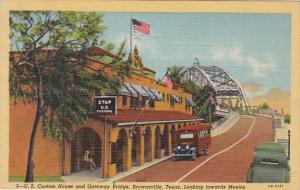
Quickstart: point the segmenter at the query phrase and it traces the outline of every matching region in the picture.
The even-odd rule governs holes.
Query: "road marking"
[[[234,147],[247,138],[250,134],[252,130],[256,120],[256,118],[251,116],[243,116],[246,117],[253,119],[251,126],[246,135],[236,142],[227,148],[217,153],[216,153],[197,166],[186,174],[177,180],[176,182],[180,182],[185,178],[194,172],[199,168],[209,161],[210,160],[219,155],[229,150]]]

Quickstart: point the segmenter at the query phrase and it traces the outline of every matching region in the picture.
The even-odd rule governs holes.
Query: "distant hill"
[[[281,112],[282,107],[283,108],[284,114],[290,113],[290,95],[286,92],[281,89],[277,88],[274,88],[269,91],[262,95],[261,95],[254,97],[248,97],[249,104],[252,105],[258,106],[259,105],[265,103],[269,104],[272,108],[278,110],[276,111]],[[245,90],[246,92],[247,95],[247,90]]]

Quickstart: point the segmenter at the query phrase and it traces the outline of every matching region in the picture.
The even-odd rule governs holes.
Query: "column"
[[[168,137],[167,148],[166,152],[167,150],[167,155],[170,155],[172,152],[172,137],[171,130],[169,127],[168,132]]]
[[[155,151],[154,153],[155,149],[155,135],[153,131],[151,131],[150,142],[150,148],[149,152],[150,156],[149,155],[150,160],[149,158],[150,161],[154,160]]]
[[[129,136],[129,133],[127,136],[127,145],[126,142],[123,146],[123,166],[125,171],[130,169],[131,167],[131,154],[132,144],[132,140]]]

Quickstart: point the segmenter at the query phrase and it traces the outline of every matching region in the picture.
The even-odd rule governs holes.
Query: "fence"
[[[221,134],[226,132],[227,131],[239,120],[240,116],[241,115],[237,112],[232,112],[229,116],[222,119],[212,124],[212,128],[211,135],[213,137]]]

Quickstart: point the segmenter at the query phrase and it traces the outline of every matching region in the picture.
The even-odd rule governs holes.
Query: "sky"
[[[163,76],[166,72],[166,68],[174,65],[185,66],[189,66],[193,64],[195,58],[198,58],[200,64],[207,66],[218,66],[223,68],[233,75],[241,84],[261,86],[261,91],[265,92],[274,88],[279,88],[289,93],[290,91],[290,66],[291,62],[290,53],[290,14],[232,14],[226,13],[222,14],[208,13],[130,13],[104,13],[104,23],[108,28],[104,36],[105,40],[112,42],[118,45],[124,40],[126,40],[126,49],[128,54],[130,47],[130,17],[151,25],[151,31],[150,35],[144,35],[138,32],[133,32],[133,46],[137,46],[143,61],[144,65],[155,70],[158,78]]]

